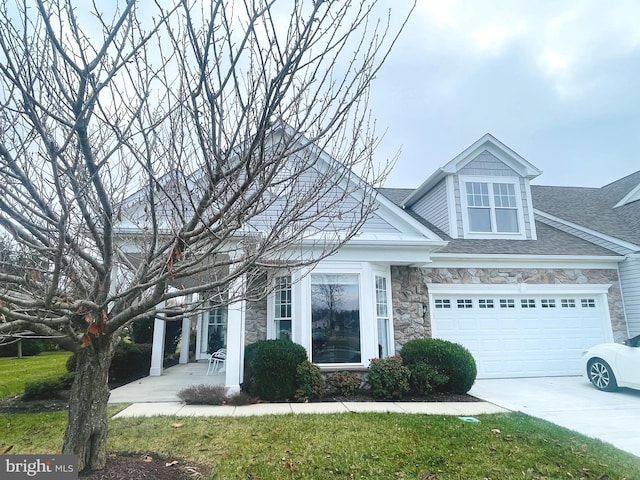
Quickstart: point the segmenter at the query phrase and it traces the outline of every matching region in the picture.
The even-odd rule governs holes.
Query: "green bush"
[[[338,395],[345,396],[349,396],[354,394],[361,387],[362,381],[359,375],[353,372],[343,371],[341,372],[336,372],[329,375],[327,379],[327,383]]]
[[[126,383],[143,376],[148,375],[151,362],[151,348],[147,345],[139,345],[121,341],[116,348],[109,370],[109,383]]]
[[[424,364],[428,365],[434,369],[440,374],[448,377],[447,382],[440,385],[434,385],[435,391],[450,393],[464,394],[473,386],[477,373],[476,364],[470,352],[462,345],[440,339],[424,338],[409,341],[402,348],[400,354],[405,365],[411,370],[425,367],[416,367],[417,365]]]
[[[244,381],[243,388],[249,394],[268,401],[281,401],[293,398],[297,389],[296,372],[297,367],[307,359],[306,351],[302,346],[294,343],[289,340],[279,339],[275,340],[260,340],[245,347]]]
[[[320,398],[325,394],[326,390],[325,381],[320,369],[320,368],[316,365],[306,360],[299,364],[296,370],[297,389],[294,396],[295,400],[299,402],[306,402],[312,399]]]
[[[66,374],[58,378],[43,379],[25,383],[24,392],[22,399],[26,401],[39,400],[51,400],[60,398],[62,391],[70,389],[74,378],[73,374]]]
[[[144,376],[148,375],[151,363],[152,344],[133,344],[123,341],[121,341],[116,348],[109,370],[109,384],[123,384]],[[66,367],[68,372],[76,372],[77,358],[75,352],[66,360]]]
[[[371,388],[371,393],[376,397],[384,399],[400,399],[409,389],[409,381],[410,371],[406,366],[402,365],[402,358],[398,356],[394,356],[381,359],[372,359],[369,368],[367,376],[367,381]]]
[[[448,382],[449,378],[448,376],[440,372],[434,366],[424,363],[418,363],[410,366],[410,376],[409,381],[410,391],[420,395],[427,395],[436,391]]]
[[[34,356],[48,349],[48,343],[39,339],[22,339],[22,356]],[[4,345],[0,344],[0,357],[18,357],[18,341]]]

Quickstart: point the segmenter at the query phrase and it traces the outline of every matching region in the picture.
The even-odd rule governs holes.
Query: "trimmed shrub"
[[[327,384],[341,396],[349,396],[355,394],[357,390],[361,387],[362,381],[359,375],[353,372],[343,371],[341,372],[337,372],[330,374],[327,378]]]
[[[245,347],[244,390],[249,394],[268,401],[282,401],[293,398],[297,389],[296,372],[297,367],[307,359],[306,350],[300,345],[284,339],[275,340],[260,340]]]
[[[409,389],[409,381],[410,371],[406,366],[402,365],[402,358],[398,356],[394,356],[380,359],[372,359],[368,370],[367,381],[371,388],[371,393],[376,397],[384,399],[400,399]]]
[[[427,395],[432,393],[447,383],[449,379],[448,376],[440,372],[434,367],[425,363],[418,363],[410,366],[410,376],[409,381],[410,391],[420,395]]]
[[[463,394],[467,393],[474,383],[477,373],[476,363],[469,351],[463,345],[440,339],[425,338],[408,341],[402,348],[400,354],[405,365],[411,370],[415,369],[418,364],[427,364],[440,374],[448,377],[447,382],[440,385],[434,385],[434,390],[439,392]]]
[[[293,398],[298,402],[306,402],[312,399],[320,398],[325,394],[326,390],[325,381],[320,369],[317,365],[316,365],[306,360],[299,364],[296,370],[296,379],[298,387]]]
[[[256,403],[256,399],[245,392],[240,392],[229,397],[228,396],[227,402],[229,405],[236,406],[241,406],[248,405]]]
[[[58,378],[43,379],[26,383],[24,389],[22,400],[26,401],[41,400],[50,400],[59,399],[61,396],[61,392],[70,389],[74,378],[73,374],[66,374]]]
[[[201,384],[188,387],[183,389],[178,392],[178,397],[187,404],[214,405],[223,405],[227,403],[228,399],[227,394],[227,390],[224,386]]]

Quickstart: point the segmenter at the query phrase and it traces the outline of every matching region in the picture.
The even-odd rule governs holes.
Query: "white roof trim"
[[[616,204],[613,208],[615,208],[623,206],[627,204],[635,201],[640,200],[640,184],[638,184],[635,188],[630,191],[627,195]]]
[[[626,257],[622,255],[617,256],[539,255],[529,255],[519,254],[515,255],[493,254],[469,254],[439,253],[431,253],[432,268],[490,268],[494,269],[505,268],[568,268],[573,269],[577,268],[594,269],[615,269]]]
[[[534,209],[534,214],[549,219],[591,235],[614,244],[628,249],[634,251],[639,251],[640,246],[620,239],[619,238],[610,236],[598,231],[582,226],[547,213],[537,209]]]
[[[494,295],[498,294],[511,295],[537,295],[544,294],[565,295],[576,294],[587,295],[606,294],[611,286],[611,284],[529,284],[525,283],[511,284],[438,284],[428,283],[427,287],[429,294],[445,294],[458,295],[462,294],[479,295]]]
[[[428,179],[406,198],[402,205],[403,208],[412,205],[443,178],[448,175],[455,174],[473,160],[481,153],[486,150],[493,154],[524,178],[531,179],[540,175],[543,172],[526,160],[510,148],[495,138],[491,134],[487,133],[446,164],[431,175]]]

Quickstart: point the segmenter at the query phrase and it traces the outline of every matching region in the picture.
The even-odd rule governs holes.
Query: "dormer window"
[[[466,236],[480,238],[521,238],[524,232],[522,209],[520,199],[520,188],[518,182],[505,179],[497,179],[493,181],[469,177],[461,180],[462,201],[463,207],[463,223]]]

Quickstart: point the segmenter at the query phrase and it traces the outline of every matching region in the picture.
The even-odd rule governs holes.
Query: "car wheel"
[[[588,366],[588,377],[592,384],[598,389],[602,391],[613,391],[617,389],[617,383],[613,371],[607,362],[599,358],[594,358],[589,361]]]

